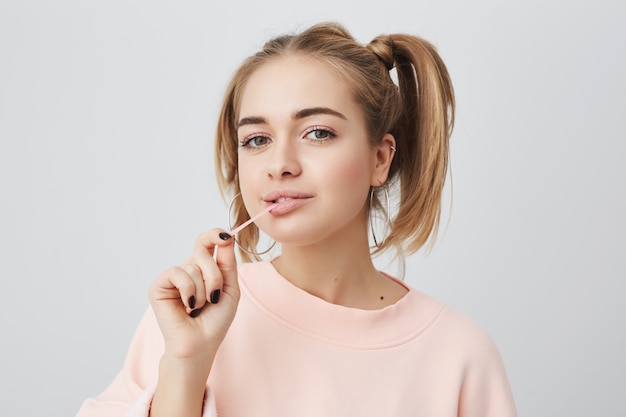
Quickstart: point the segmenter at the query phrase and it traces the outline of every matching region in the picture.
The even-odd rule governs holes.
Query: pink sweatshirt
[[[398,302],[380,310],[361,310],[334,305],[301,290],[279,275],[270,262],[240,264],[239,273],[242,294],[236,317],[218,352],[207,385],[203,416],[235,417],[326,416],[514,417],[516,413],[510,388],[498,350],[484,330],[467,317],[412,289]],[[158,373],[158,365],[163,349],[163,340],[152,311],[148,309],[134,337],[124,366],[110,386],[100,396],[85,401],[76,417],[147,416]]]

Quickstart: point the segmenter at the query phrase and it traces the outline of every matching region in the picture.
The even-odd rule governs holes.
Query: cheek
[[[251,168],[248,164],[242,163],[241,162],[241,157],[240,159],[240,163],[238,164],[237,173],[239,180],[240,186],[241,188],[245,187],[248,182],[249,184],[249,179],[252,175]]]
[[[353,157],[344,157],[333,161],[329,161],[323,165],[326,179],[331,187],[337,189],[338,192],[344,192],[348,196],[361,195],[369,190],[370,171],[367,163],[364,157],[351,156]]]
[[[246,161],[246,157],[239,157],[238,171],[238,175],[240,190],[246,206],[248,208],[250,202],[258,192],[255,189],[255,185],[259,183],[260,173],[257,165],[249,163],[251,161]]]
[[[371,172],[370,161],[370,154],[359,149],[347,152],[343,152],[341,157],[337,157],[333,165],[337,171],[338,178],[344,178],[345,180],[354,184],[361,183],[369,184]]]
[[[369,171],[361,159],[357,161],[345,161],[343,165],[339,169],[341,178],[345,178],[349,183],[369,182]]]

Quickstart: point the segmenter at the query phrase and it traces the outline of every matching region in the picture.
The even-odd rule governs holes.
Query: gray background
[[[287,0],[209,3],[200,1],[0,1],[0,270],[2,274],[0,382],[1,415],[74,415],[84,398],[100,393],[117,373],[138,320],[147,305],[147,287],[162,270],[186,257],[197,234],[210,227],[226,227],[225,210],[213,180],[212,138],[217,111],[228,77],[243,58],[257,49],[268,37],[327,19],[343,22],[363,44],[379,33],[408,32],[425,37],[437,45],[450,70],[458,97],[458,121],[452,145],[453,202],[447,194],[445,223],[437,246],[430,255],[416,255],[407,262],[407,282],[464,312],[487,328],[500,348],[512,384],[520,416],[623,416],[623,396],[626,389],[624,278],[626,271],[623,215],[626,211],[623,119],[626,108],[626,6],[620,1],[375,1],[344,2],[321,0],[301,4]]]

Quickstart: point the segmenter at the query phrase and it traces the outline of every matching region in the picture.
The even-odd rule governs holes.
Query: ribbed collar
[[[370,349],[384,348],[405,343],[417,337],[434,322],[444,306],[432,298],[409,287],[404,283],[400,283],[409,289],[405,296],[394,304],[378,310],[368,310],[346,307],[330,303],[299,288],[278,273],[270,261],[247,263],[238,266],[242,297],[247,297],[262,310],[274,319],[296,331],[321,341],[353,348]]]

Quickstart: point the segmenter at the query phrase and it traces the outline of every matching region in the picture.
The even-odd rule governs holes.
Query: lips
[[[307,203],[313,196],[309,194],[293,190],[277,190],[268,193],[261,198],[267,203],[270,204],[279,203],[270,213],[276,216],[286,214],[296,209],[302,205]]]
[[[281,203],[285,201],[296,199],[307,199],[313,196],[309,194],[291,190],[277,190],[265,194],[262,198],[265,202],[272,203]]]

